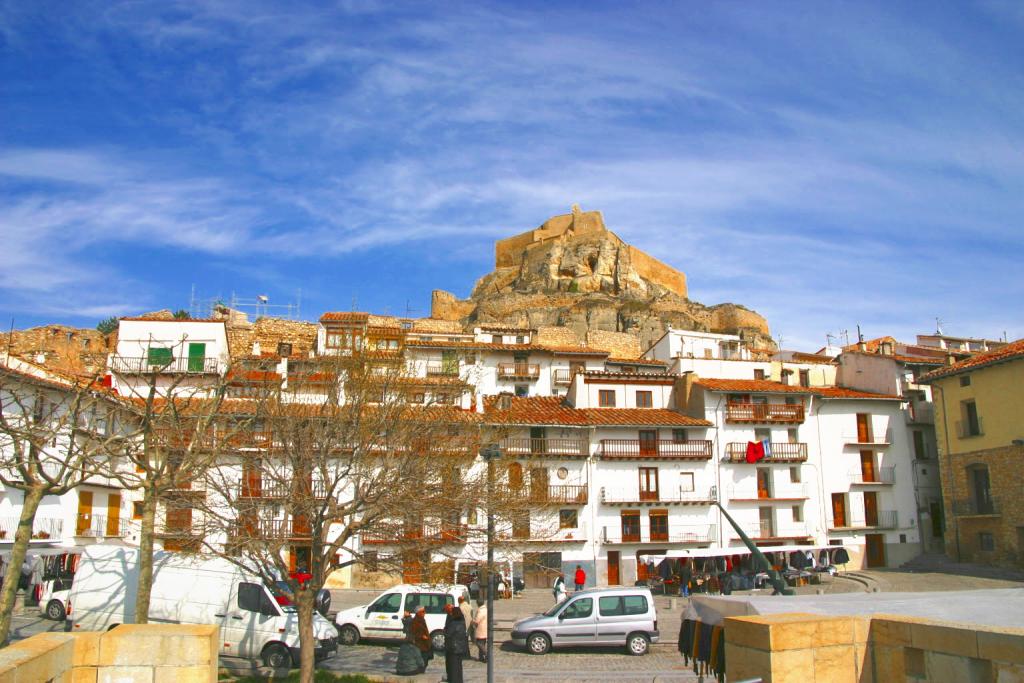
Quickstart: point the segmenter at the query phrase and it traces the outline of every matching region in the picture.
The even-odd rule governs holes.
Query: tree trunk
[[[0,646],[4,647],[9,644],[8,640],[21,570],[32,535],[33,523],[39,505],[44,495],[42,489],[35,488],[25,491],[23,505],[7,569],[0,592]]]
[[[305,588],[299,590],[296,596],[299,622],[300,650],[300,672],[299,683],[313,683],[315,670],[315,653],[316,641],[313,626],[313,618],[315,606],[315,598],[317,591],[307,584]]]
[[[148,615],[153,577],[153,554],[157,501],[155,489],[147,487],[143,489],[143,505],[140,534],[138,576],[134,622],[140,624],[148,623]]]

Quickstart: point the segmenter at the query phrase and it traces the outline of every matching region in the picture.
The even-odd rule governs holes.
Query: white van
[[[433,640],[434,649],[441,650],[444,646],[443,629],[446,617],[445,604],[457,605],[459,596],[469,600],[468,587],[461,585],[401,584],[385,591],[368,604],[340,611],[335,618],[339,640],[342,645],[355,645],[362,638],[401,640],[403,636],[402,618],[405,610],[413,614],[419,606],[425,607],[425,618]]]
[[[156,623],[217,624],[221,631],[221,655],[261,659],[264,665],[275,668],[289,668],[298,662],[299,641],[298,616],[294,606],[280,606],[270,591],[259,579],[247,575],[227,560],[197,558],[160,551],[154,553],[154,575],[148,620]],[[84,548],[72,587],[68,610],[71,631],[102,631],[133,620],[138,574],[138,549],[97,545]],[[331,623],[315,612],[313,630],[318,642],[316,657],[329,656],[337,649],[336,633]]]

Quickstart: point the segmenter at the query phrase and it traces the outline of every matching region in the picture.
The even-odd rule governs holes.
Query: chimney
[[[512,395],[507,393],[503,393],[498,396],[497,402],[497,406],[499,410],[510,410],[512,405]]]
[[[945,360],[945,364],[948,366],[952,366],[957,362],[956,357],[952,354],[947,354]]]
[[[862,352],[866,352],[867,350],[867,346],[865,342],[860,340],[857,344],[857,350]]]
[[[686,412],[689,406],[690,398],[694,384],[699,377],[694,371],[684,371],[681,376],[677,377],[674,383],[674,405],[675,409],[681,412]]]
[[[893,355],[893,346],[892,342],[887,341],[883,341],[880,345],[880,351],[881,355],[889,356]]]

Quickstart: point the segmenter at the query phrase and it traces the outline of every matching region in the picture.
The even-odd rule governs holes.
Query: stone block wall
[[[946,552],[951,558],[966,562],[974,562],[1018,568],[1024,565],[1024,499],[1021,495],[1021,467],[1024,462],[1024,446],[1008,446],[962,453],[944,454],[941,458],[940,477],[946,526]],[[971,484],[967,469],[974,465],[986,465],[988,469],[991,495],[996,507],[992,515],[958,513],[955,503],[971,499]],[[980,533],[989,533],[993,535],[995,545],[992,551],[981,549]]]
[[[661,286],[682,297],[687,298],[687,283],[685,274],[678,270],[665,264],[654,257],[632,246],[628,246],[630,263],[635,271],[643,278]]]
[[[106,632],[58,633],[43,633],[15,643],[0,651],[0,680],[4,683],[99,683],[128,680],[133,683],[216,683],[218,675],[219,653],[219,628],[213,625],[189,625],[147,624],[143,625],[123,625]]]
[[[1024,629],[1008,629],[944,622],[905,616],[883,615],[835,617],[809,614],[792,613],[725,618],[726,665],[729,681],[761,677],[765,683],[805,683],[809,681],[863,683],[888,683],[922,681],[942,683],[1018,683],[1024,680]]]

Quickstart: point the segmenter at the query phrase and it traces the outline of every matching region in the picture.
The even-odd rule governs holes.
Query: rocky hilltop
[[[482,323],[502,323],[531,328],[558,326],[570,329],[581,343],[592,329],[636,334],[643,349],[658,339],[668,327],[743,335],[757,347],[772,347],[767,321],[760,315],[737,304],[703,305],[688,298],[685,274],[629,245],[605,227],[602,215],[598,211],[582,212],[576,205],[570,214],[555,216],[536,229],[497,242],[494,271],[478,280],[469,298],[462,301],[449,292],[437,290],[433,292],[431,318],[458,321],[467,326]]]

